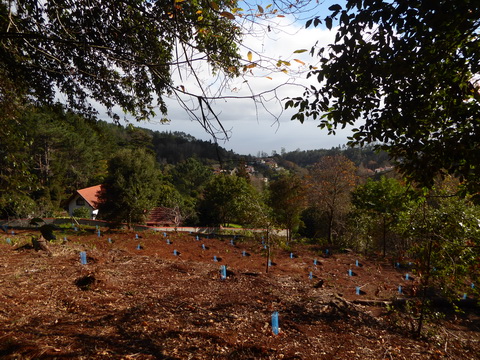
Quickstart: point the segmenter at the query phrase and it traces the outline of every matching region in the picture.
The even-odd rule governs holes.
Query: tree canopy
[[[325,222],[327,234],[327,240],[329,244],[333,244],[335,236],[341,233],[340,229],[343,225],[343,219],[348,211],[350,206],[350,194],[357,182],[356,168],[354,163],[341,154],[334,156],[325,156],[316,164],[310,170],[310,184],[308,197],[310,202],[310,206],[315,209],[318,213],[325,217]]]
[[[307,186],[305,181],[297,175],[287,173],[280,176],[276,179],[270,182],[268,189],[268,204],[272,207],[273,216],[279,225],[284,226],[287,230],[287,241],[291,241],[293,232],[301,225],[301,214],[307,204]]]
[[[480,2],[473,0],[412,1],[408,0],[347,0],[345,7],[334,5],[330,7],[332,13],[325,19],[315,18],[308,21],[306,26],[324,24],[331,29],[338,22],[336,41],[326,49],[313,47],[310,54],[320,57],[319,68],[312,68],[308,76],[318,81],[319,85],[307,88],[302,96],[288,101],[285,107],[295,107],[299,111],[292,117],[303,122],[306,118],[320,119],[320,126],[334,133],[337,126],[358,125],[349,143],[356,145],[376,142],[398,161],[398,166],[406,175],[422,184],[431,186],[436,173],[451,173],[465,179],[470,188],[477,192],[480,188],[479,176],[480,166],[480,42],[478,37],[480,22]]]
[[[230,223],[244,224],[248,224],[252,222],[256,216],[257,206],[259,195],[253,187],[243,178],[237,176],[233,176],[222,173],[212,177],[205,187],[203,198],[200,204],[201,221],[205,224],[217,226],[224,226]]]
[[[126,222],[130,226],[131,224],[145,221],[150,210],[156,206],[159,195],[162,175],[155,160],[154,156],[142,149],[133,150],[129,149],[121,149],[115,156],[110,159],[108,166],[109,174],[102,185],[101,191],[99,195],[99,213],[104,218],[121,222]]]
[[[362,221],[374,223],[377,216],[380,220],[380,224],[378,224],[381,229],[381,234],[383,250],[383,255],[386,256],[387,246],[387,233],[390,229],[390,226],[395,223],[400,213],[409,207],[413,191],[407,187],[400,181],[394,178],[389,178],[383,176],[377,181],[370,178],[363,184],[356,187],[351,194],[351,200],[356,210],[356,218],[361,213]],[[367,216],[372,217],[371,221],[366,221]],[[366,233],[363,237],[369,237]]]
[[[239,56],[237,44],[240,33],[229,12],[237,2],[228,0],[172,1],[116,0],[86,1],[51,0],[0,1],[0,93],[2,100],[14,93],[22,92],[31,99],[44,103],[52,103],[60,92],[64,96],[70,109],[82,111],[85,115],[94,113],[91,99],[106,107],[113,119],[120,119],[115,106],[119,106],[122,112],[130,113],[138,120],[151,118],[154,113],[154,107],[158,105],[161,113],[167,112],[162,96],[177,90],[172,83],[172,68],[185,66],[192,71],[198,61],[207,62],[213,70],[223,69],[227,74],[236,74]]]

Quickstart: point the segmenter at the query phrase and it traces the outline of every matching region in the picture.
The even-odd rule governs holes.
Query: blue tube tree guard
[[[85,251],[81,251],[80,254],[80,261],[82,265],[86,265],[87,264],[87,260],[86,253]]]
[[[279,333],[279,316],[278,311],[276,311],[272,313],[272,321],[271,319],[272,327],[272,332],[275,334],[273,335],[278,335]]]
[[[221,265],[220,270],[221,279],[224,280],[228,277],[227,276],[226,265]]]

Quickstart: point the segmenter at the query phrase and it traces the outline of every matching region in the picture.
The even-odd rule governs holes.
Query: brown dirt
[[[68,237],[65,244],[61,239],[49,244],[52,256],[24,245],[34,232],[23,231],[13,235],[0,234],[0,359],[478,359],[480,352],[480,326],[477,314],[449,315],[445,320],[428,325],[426,338],[416,339],[410,335],[408,318],[392,312],[374,302],[368,305],[368,300],[389,301],[398,296],[398,286],[402,285],[407,297],[415,291],[416,279],[407,281],[403,278],[408,269],[395,269],[391,263],[378,259],[365,258],[352,252],[334,253],[327,257],[321,249],[304,245],[293,246],[294,259],[290,258],[290,252],[276,249],[269,272],[265,274],[266,262],[262,245],[252,240],[239,241],[232,245],[229,238],[201,238],[198,242],[193,234],[168,234],[169,245],[162,232],[145,231],[136,240],[135,233],[123,231],[105,233],[99,237],[94,233],[56,233],[59,238]],[[279,312],[280,335],[272,334],[271,315],[274,310]],[[88,264],[82,265],[79,259],[79,251],[86,251]],[[227,279],[221,280],[219,267],[227,264]],[[13,246],[6,243],[7,236],[15,242]],[[360,296],[355,293],[357,285],[361,290]],[[244,250],[251,256],[241,256]],[[347,275],[350,268],[354,276]]]

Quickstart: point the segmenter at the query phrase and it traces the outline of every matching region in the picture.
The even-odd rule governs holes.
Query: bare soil
[[[392,299],[414,296],[418,285],[415,277],[405,280],[405,274],[412,270],[404,262],[399,269],[390,261],[379,258],[366,258],[352,252],[338,252],[308,245],[295,245],[289,250],[275,249],[268,274],[264,248],[260,242],[252,239],[237,239],[232,246],[232,237],[212,238],[185,233],[141,232],[115,231],[99,234],[92,232],[57,232],[57,240],[49,244],[51,255],[44,251],[36,251],[29,245],[32,234],[39,236],[36,231],[20,231],[14,235],[0,234],[0,359],[480,359],[480,323],[476,308],[461,314],[447,312],[444,319],[428,323],[424,337],[419,339],[411,335],[413,317],[393,311],[387,305]],[[274,310],[279,312],[279,335],[272,332],[271,317]],[[87,255],[87,265],[81,265],[79,254],[83,250]],[[221,279],[220,265],[227,265],[227,279]],[[400,284],[403,290],[402,295],[397,291]]]

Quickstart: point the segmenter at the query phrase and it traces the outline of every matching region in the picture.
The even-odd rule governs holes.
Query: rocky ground
[[[0,359],[478,359],[480,355],[480,321],[476,308],[461,314],[447,312],[444,319],[428,323],[422,338],[416,338],[410,334],[415,322],[414,315],[391,310],[391,299],[415,296],[417,278],[404,279],[409,270],[406,262],[397,268],[388,260],[363,257],[352,252],[342,252],[308,245],[296,245],[288,249],[275,249],[268,273],[265,252],[260,240],[249,239],[213,238],[184,233],[141,232],[113,231],[98,234],[94,231],[75,232],[70,231],[56,231],[58,240],[48,245],[51,252],[35,251],[29,244],[34,230],[0,235]],[[275,310],[279,315],[279,334],[272,333],[271,316]],[[86,251],[87,265],[81,265],[79,253]],[[221,279],[220,265],[226,265],[227,279]],[[397,292],[400,284],[404,293]]]

